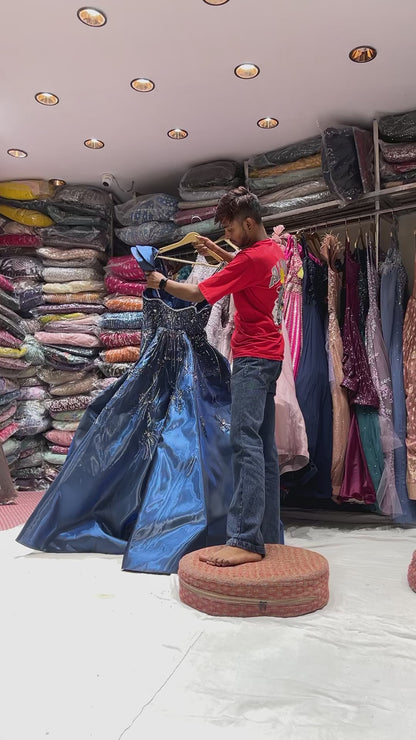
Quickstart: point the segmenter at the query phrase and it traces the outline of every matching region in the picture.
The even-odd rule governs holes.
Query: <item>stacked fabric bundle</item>
[[[162,246],[179,241],[190,232],[196,231],[202,235],[213,235],[218,229],[214,220],[215,211],[219,198],[231,189],[244,183],[242,164],[231,160],[220,160],[196,166],[187,170],[180,180],[179,189],[180,202],[177,196],[159,193],[140,196],[120,205],[115,206],[115,218],[122,227],[115,230],[116,236],[125,244],[130,246],[143,245]]]
[[[0,440],[17,489],[44,489],[45,483],[42,455],[42,432],[49,427],[49,419],[45,405],[46,391],[36,376],[37,368],[44,360],[42,351],[33,336],[38,326],[37,321],[31,318],[30,307],[41,303],[43,299],[40,287],[41,265],[35,256],[35,250],[41,243],[40,238],[29,225],[4,219],[1,224],[0,243]],[[18,209],[12,209],[11,216]]]
[[[42,229],[42,245],[36,250],[42,266],[44,304],[33,309],[40,326],[34,337],[42,347],[46,365],[37,373],[48,386],[49,398],[46,404],[51,424],[44,434],[47,446],[43,457],[48,478],[53,479],[65,460],[72,438],[85,410],[100,387],[100,374],[95,364],[101,348],[98,321],[105,308],[102,302],[104,295],[104,265],[108,246],[112,205],[108,195],[100,190],[83,186],[65,186],[57,194],[49,208],[56,225]]]
[[[242,163],[232,160],[217,160],[188,168],[182,177],[179,184],[179,193],[181,200],[178,205],[178,210],[174,217],[174,223],[181,227],[176,240],[181,238],[190,231],[196,231],[203,235],[208,235],[216,230],[214,219],[216,207],[219,199],[230,190],[244,184],[244,175]]]
[[[332,197],[323,175],[321,150],[322,146],[321,137],[318,136],[284,147],[251,157],[247,162],[248,172],[247,187],[259,197],[264,215],[281,212],[310,205],[328,200]]]
[[[406,113],[384,116],[379,121],[380,151],[380,169],[382,187],[389,187],[416,181],[416,111],[411,111]]]
[[[142,295],[146,285],[144,272],[140,268],[132,255],[111,257],[107,263],[105,283],[108,293],[104,300],[108,313],[102,315],[100,321],[100,340],[103,347],[97,364],[103,374],[108,378],[116,378],[132,368],[139,358],[140,354],[142,315],[143,302]]]

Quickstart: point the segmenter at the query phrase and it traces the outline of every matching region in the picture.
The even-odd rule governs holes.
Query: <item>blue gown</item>
[[[228,363],[207,341],[204,329],[210,315],[210,306],[205,302],[195,305],[171,297],[166,294],[147,290],[144,295],[142,345],[141,357],[130,373],[123,376],[93,401],[86,411],[76,432],[64,466],[23,528],[16,541],[31,548],[55,553],[92,552],[123,554],[122,568],[131,571],[162,573],[176,572],[180,558],[189,551],[225,542],[226,515],[233,491],[229,434],[230,412],[230,376]]]

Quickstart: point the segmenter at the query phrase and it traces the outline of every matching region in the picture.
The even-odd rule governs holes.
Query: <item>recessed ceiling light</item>
[[[49,179],[49,183],[54,186],[56,187],[60,187],[66,184],[66,181],[65,181],[61,179]]]
[[[15,148],[11,149],[8,149],[7,152],[10,156],[17,158],[24,158],[28,156],[27,152],[23,150],[19,149],[13,149]]]
[[[174,128],[176,129],[169,130],[167,133],[168,137],[172,139],[183,139],[187,137],[188,136],[188,132],[186,130],[178,128]]]
[[[147,92],[151,91],[155,88],[155,84],[152,80],[145,78],[137,78],[132,80],[130,84],[133,89],[140,92]]]
[[[87,25],[91,27],[101,27],[105,25],[107,21],[106,15],[101,11],[95,8],[86,7],[82,7],[77,11],[77,15],[80,21]]]
[[[104,146],[104,142],[100,140],[93,138],[92,139],[88,139],[84,141],[84,145],[88,148],[93,149],[102,149]]]
[[[259,67],[251,63],[245,63],[237,66],[234,70],[236,76],[242,79],[250,79],[254,78],[259,75],[260,70]]]
[[[50,106],[54,106],[59,102],[59,98],[55,94],[46,92],[39,92],[34,96],[37,102],[43,105]]]
[[[210,5],[217,6],[222,5],[228,2],[230,0],[203,0],[205,3]]]
[[[279,121],[276,119],[272,117],[264,117],[266,118],[259,119],[257,122],[257,126],[258,126],[263,129],[271,129],[276,127],[279,125]]]
[[[373,47],[364,45],[356,47],[350,51],[349,56],[352,62],[360,63],[364,63],[372,61],[376,57],[377,53],[376,49]]]

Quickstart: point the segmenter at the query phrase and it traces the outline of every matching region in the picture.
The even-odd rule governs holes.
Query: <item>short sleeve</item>
[[[236,257],[221,270],[205,280],[199,283],[198,286],[205,299],[211,304],[215,303],[223,297],[245,289],[253,284],[253,272],[254,266],[250,256],[240,252]]]

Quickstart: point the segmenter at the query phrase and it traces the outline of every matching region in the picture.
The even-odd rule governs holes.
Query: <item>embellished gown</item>
[[[163,292],[146,290],[144,294],[142,345],[141,357],[130,373],[123,376],[93,401],[82,418],[63,468],[23,528],[17,540],[28,547],[49,552],[94,552],[124,554],[121,568],[132,571],[162,573],[176,572],[180,558],[189,551],[225,542],[226,516],[233,490],[229,433],[230,411],[230,378],[228,362],[208,343],[204,330],[210,314],[210,306],[205,302],[195,305],[171,297]]]

